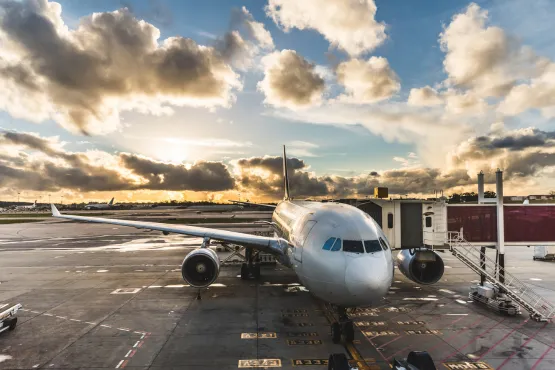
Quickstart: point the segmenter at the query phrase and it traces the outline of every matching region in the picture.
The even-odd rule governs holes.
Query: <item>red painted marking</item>
[[[387,357],[387,359],[391,359],[393,356],[401,352],[406,350],[407,349],[413,345],[411,344],[409,344],[409,345],[396,352],[391,355]],[[457,319],[456,319],[450,323],[449,324],[447,327],[447,328],[457,322],[466,317],[464,316]],[[421,340],[420,342],[422,342]]]
[[[515,331],[526,323],[527,323],[529,319],[526,319],[520,324],[516,327],[511,330],[511,331],[498,341],[492,346],[476,360],[480,361],[485,355],[492,351],[493,349],[494,348],[502,342]]]
[[[463,346],[450,354],[441,360],[441,362],[443,362],[447,359],[454,355],[458,352],[465,348],[480,337],[486,334],[492,330],[494,328],[502,323],[505,319],[504,317],[503,319],[483,333],[479,334],[472,339]]]
[[[477,320],[473,321],[469,326],[460,330],[456,332],[452,335],[444,339],[444,341],[440,342],[428,349],[427,350],[429,354],[433,348],[434,349],[440,345],[443,344],[447,344],[449,340],[472,328],[472,329],[478,326],[479,323],[487,317],[482,317]],[[470,326],[474,324],[478,324],[477,325],[472,327]]]
[[[391,343],[403,337],[406,337],[401,335],[400,336],[381,345],[379,348],[382,348]]]
[[[546,350],[534,364],[530,370],[534,370],[543,360],[548,353],[554,348],[553,345],[555,345],[555,341],[551,346],[549,346]]]
[[[367,339],[374,348],[376,351],[377,352],[379,353],[382,358],[383,359],[387,362],[388,362],[387,358],[383,355],[381,351],[379,351],[375,344],[372,342],[371,338],[367,338]]]
[[[140,341],[137,347],[140,348],[144,342],[142,341]]]
[[[534,339],[539,332],[545,328],[545,327],[548,323],[546,322],[541,328],[536,331],[533,335],[529,337],[529,339],[520,346],[519,349],[523,347],[527,344],[533,339]],[[516,349],[510,356],[505,359],[503,363],[501,363],[497,369],[498,370],[502,368],[505,364],[509,362],[512,357],[517,353]]]
[[[133,357],[136,352],[136,350],[133,350],[129,355],[128,357],[130,358]]]
[[[128,360],[125,360],[120,367],[121,368],[125,368],[126,364],[127,366]]]

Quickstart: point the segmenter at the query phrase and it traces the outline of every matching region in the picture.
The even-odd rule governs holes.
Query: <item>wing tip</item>
[[[61,216],[61,214],[54,204],[51,204],[52,216],[57,217]]]

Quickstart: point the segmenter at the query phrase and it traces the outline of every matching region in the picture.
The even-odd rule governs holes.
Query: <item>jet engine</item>
[[[199,248],[189,253],[182,262],[181,270],[183,279],[191,286],[200,288],[209,286],[211,284],[216,280],[219,274],[220,266],[219,260],[217,254],[209,248]]]
[[[402,249],[397,256],[397,265],[399,270],[409,279],[419,284],[426,285],[433,284],[440,280],[444,272],[444,264],[442,258],[435,252],[429,249],[423,248],[418,248],[414,249]]]

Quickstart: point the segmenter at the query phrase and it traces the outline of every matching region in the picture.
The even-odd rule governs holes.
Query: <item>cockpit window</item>
[[[389,249],[389,248],[386,242],[381,238],[379,238],[379,241],[381,245],[383,250],[385,251]]]
[[[336,240],[336,238],[329,238],[325,243],[323,247],[324,250],[330,250]]]
[[[380,245],[380,241],[376,240],[365,240],[364,243],[366,252],[368,253],[379,252],[382,250],[382,246]]]
[[[337,238],[335,243],[331,249],[331,251],[337,251],[341,250],[341,248],[342,242],[340,238]]]
[[[361,240],[344,240],[343,243],[343,251],[345,252],[360,253],[364,253],[364,249],[363,244]]]

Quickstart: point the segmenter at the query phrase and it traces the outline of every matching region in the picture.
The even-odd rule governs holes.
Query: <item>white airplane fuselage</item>
[[[301,282],[310,292],[320,299],[342,307],[351,307],[370,306],[378,304],[387,293],[393,281],[394,267],[391,251],[385,235],[377,223],[367,214],[357,208],[345,204],[287,200],[279,203],[272,217],[277,236],[287,239],[292,246],[287,251],[287,256],[282,262],[293,269]]]

